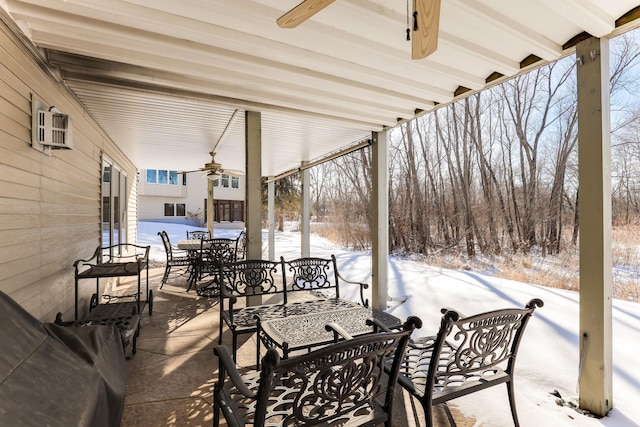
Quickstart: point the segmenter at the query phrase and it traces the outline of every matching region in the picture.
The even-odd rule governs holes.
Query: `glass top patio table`
[[[280,348],[283,353],[283,358],[287,358],[290,352],[303,349],[308,349],[334,343],[334,332],[325,330],[325,324],[336,323],[352,336],[356,336],[373,332],[373,327],[366,324],[367,318],[375,318],[381,321],[392,330],[401,327],[402,323],[398,318],[381,310],[360,306],[354,303],[354,307],[306,314],[289,316],[277,319],[273,319],[260,322],[259,338],[267,348],[274,347]]]

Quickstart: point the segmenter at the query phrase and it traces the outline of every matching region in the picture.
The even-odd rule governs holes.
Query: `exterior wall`
[[[74,304],[74,275],[72,265],[75,259],[88,258],[101,242],[101,168],[103,154],[122,167],[128,178],[128,210],[126,219],[128,224],[128,242],[135,243],[136,229],[136,171],[134,166],[106,135],[79,102],[56,78],[39,58],[39,54],[17,29],[4,10],[0,11],[0,288],[36,317],[44,321],[53,321],[57,312],[63,312],[68,320]],[[31,95],[47,104],[55,106],[72,119],[74,149],[53,151],[50,156],[31,148]],[[96,285],[81,286],[80,306],[84,308]]]
[[[187,185],[183,186],[179,177],[179,185],[146,183],[146,170],[141,170],[139,174],[139,182],[138,186],[139,196],[139,206],[138,215],[140,219],[155,220],[181,221],[187,219],[195,219],[204,225],[205,201],[207,197],[207,179],[200,174],[192,173],[187,175]],[[244,200],[244,180],[240,177],[238,189],[214,187],[214,199],[231,200]],[[185,204],[186,216],[164,216],[164,203]],[[244,228],[244,222],[240,221],[226,222],[216,223],[216,227],[229,228]]]
[[[178,185],[146,183],[146,170],[139,170],[138,197],[139,195],[139,209],[138,213],[139,219],[154,220],[183,220],[188,216],[164,216],[164,203],[172,203],[176,204],[181,203],[186,205],[186,213],[197,212],[199,207],[201,212],[204,210],[203,201],[206,196],[206,182],[203,190],[198,188],[196,184],[192,183],[196,177],[192,174],[187,177],[187,186],[182,185],[182,178],[179,174],[179,181]]]

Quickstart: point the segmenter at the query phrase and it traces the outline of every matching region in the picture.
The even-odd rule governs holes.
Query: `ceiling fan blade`
[[[437,47],[439,26],[440,10],[440,0],[414,0],[414,10],[412,18],[413,27],[412,28],[412,59],[422,59],[436,51]]]
[[[220,169],[220,173],[221,173],[236,177],[244,176],[245,174],[243,171],[230,169]]]
[[[293,28],[305,21],[315,14],[335,1],[336,0],[305,0],[276,20],[277,24],[282,28]]]
[[[201,168],[199,169],[187,171],[178,171],[178,174],[185,174],[197,172],[201,172],[205,169]]]

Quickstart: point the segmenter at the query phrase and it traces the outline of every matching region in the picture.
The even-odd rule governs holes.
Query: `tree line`
[[[545,254],[558,254],[565,246],[577,244],[579,221],[579,193],[589,188],[578,188],[577,170],[577,113],[575,56],[570,56],[453,103],[392,129],[389,133],[389,216],[390,249],[395,252],[430,254],[444,250],[468,255],[528,251],[538,247]],[[614,224],[634,224],[640,219],[640,107],[637,86],[637,66],[640,50],[634,34],[627,33],[611,41],[610,87],[612,96],[612,191]],[[312,215],[321,223],[329,223],[343,244],[359,249],[368,248],[371,225],[371,148],[366,148],[311,169]],[[295,215],[296,204],[284,201],[299,198],[299,176],[290,176],[284,185],[288,199],[281,200],[280,216]]]

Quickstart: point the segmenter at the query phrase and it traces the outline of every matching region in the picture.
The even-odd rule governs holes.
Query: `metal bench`
[[[422,326],[420,319],[411,316],[405,324],[402,331],[373,333],[329,345],[318,350],[288,359],[281,359],[276,349],[270,349],[262,360],[262,370],[240,374],[226,346],[217,346],[213,351],[219,358],[218,380],[214,388],[214,426],[219,426],[221,411],[229,426],[300,425],[341,425],[360,426],[391,425],[391,421],[394,399],[394,388],[400,364],[394,364],[387,376],[382,373],[385,358],[390,357],[399,360],[414,328]]]
[[[220,308],[220,330],[218,344],[222,344],[223,328],[225,323],[231,331],[233,341],[232,348],[234,361],[236,356],[238,335],[253,333],[258,329],[258,318],[263,321],[297,315],[324,312],[355,307],[357,303],[340,298],[340,283],[352,284],[359,287],[361,304],[368,308],[368,301],[364,297],[364,290],[369,286],[364,283],[348,281],[339,274],[335,256],[329,258],[302,258],[286,262],[283,257],[279,262],[263,260],[246,260],[229,263],[220,263],[219,267],[223,285],[219,288]],[[280,302],[237,307],[240,298],[250,298],[255,296],[280,298]],[[302,301],[290,301],[289,297],[298,292],[328,292],[334,295]],[[396,318],[394,322],[386,322],[387,327],[399,327],[401,322]],[[374,316],[381,312],[374,310]]]
[[[535,308],[544,306],[540,299],[532,299],[524,309],[505,309],[487,312],[466,317],[453,310],[444,309],[438,336],[424,337],[410,341],[402,358],[398,379],[399,384],[423,405],[427,426],[432,427],[432,406],[501,384],[506,384],[512,416],[515,426],[519,426],[513,383],[514,370],[518,348],[526,326]],[[395,359],[387,359],[386,371],[392,373],[395,368]]]

